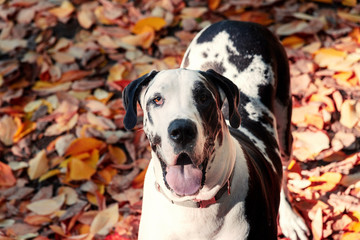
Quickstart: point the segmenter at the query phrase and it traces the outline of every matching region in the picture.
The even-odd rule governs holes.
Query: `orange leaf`
[[[79,80],[88,76],[93,73],[91,72],[93,71],[76,70],[71,70],[62,74],[61,79],[60,77],[59,82],[67,82],[72,81]]]
[[[142,188],[144,184],[144,181],[147,170],[147,167],[142,171],[133,179],[132,183],[132,187],[135,188]]]
[[[104,169],[100,171],[98,171],[98,174],[103,178],[105,182],[104,182],[106,185],[110,183],[113,177],[117,174],[117,170],[109,166]]]
[[[16,182],[16,180],[14,176],[10,167],[6,164],[0,161],[0,186],[3,187],[8,187],[13,186]]]
[[[87,164],[81,160],[76,158],[71,158],[68,165],[69,169],[69,174],[68,176],[70,181],[73,180],[90,180],[91,176],[96,173],[96,169]]]
[[[88,137],[86,138],[80,138],[76,139],[72,142],[68,148],[65,153],[65,156],[74,155],[91,151],[94,149],[100,149],[104,144],[103,142],[94,138]]]
[[[140,20],[136,23],[132,29],[132,32],[136,34],[140,34],[148,31],[148,28],[145,27],[149,27],[156,31],[160,30],[161,29],[166,25],[166,21],[163,18],[159,17],[148,17]]]
[[[284,46],[289,46],[293,48],[297,48],[302,46],[305,42],[304,39],[294,35],[292,36],[290,36],[285,38],[281,41]]]
[[[61,173],[62,172],[58,169],[54,169],[52,170],[51,170],[42,175],[39,179],[39,182],[41,182],[47,179],[57,175]]]
[[[126,159],[126,155],[124,151],[120,148],[115,146],[109,145],[108,148],[110,156],[112,161],[117,164],[121,164],[125,163]]]
[[[91,166],[91,167],[96,168],[97,164],[99,160],[99,151],[98,149],[94,149],[89,156],[87,160],[83,161],[85,162]]]
[[[329,97],[319,94],[313,94],[310,98],[309,102],[320,102],[324,104],[325,104],[325,109],[330,112],[334,112],[335,110],[335,108],[333,100]]]
[[[208,5],[211,10],[213,10],[217,9],[221,2],[221,0],[208,0]]]

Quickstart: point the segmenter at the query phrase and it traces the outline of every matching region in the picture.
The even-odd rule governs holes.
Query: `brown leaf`
[[[9,187],[15,185],[16,181],[16,179],[13,174],[11,168],[6,164],[2,162],[0,162],[0,186],[3,187]]]

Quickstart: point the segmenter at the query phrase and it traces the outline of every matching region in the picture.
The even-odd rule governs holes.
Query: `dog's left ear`
[[[137,106],[136,106],[138,101],[139,95],[143,87],[144,86],[148,84],[155,76],[155,75],[159,72],[154,70],[147,74],[146,74],[139,78],[133,81],[124,89],[122,99],[123,97],[123,102],[126,112],[123,122],[126,129],[130,130],[130,129],[134,128],[137,122]]]
[[[240,125],[241,118],[238,110],[239,104],[240,95],[238,87],[230,80],[215,71],[211,69],[210,69],[205,72],[201,71],[200,72],[207,80],[214,84],[217,88],[222,90],[225,94],[226,97],[228,101],[229,109],[229,119],[230,125],[234,128],[238,128]]]

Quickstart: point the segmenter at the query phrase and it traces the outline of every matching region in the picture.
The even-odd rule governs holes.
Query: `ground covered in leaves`
[[[280,38],[288,53],[291,70],[294,106],[293,115],[294,156],[287,173],[293,204],[304,217],[315,239],[360,239],[360,67],[360,5],[354,0],[289,1],[271,0],[198,1],[166,0],[151,1],[101,0],[97,1],[77,0],[70,1],[0,0],[0,216],[0,239],[136,239],[140,216],[143,179],[150,156],[148,144],[139,124],[133,132],[125,132],[122,121],[124,114],[120,91],[131,81],[153,69],[161,70],[178,67],[187,46],[197,32],[208,24],[224,19],[231,19],[257,22],[267,26]]]

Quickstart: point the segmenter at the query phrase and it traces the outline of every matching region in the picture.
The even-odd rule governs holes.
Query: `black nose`
[[[197,133],[197,129],[195,123],[190,120],[186,119],[178,119],[171,122],[168,128],[168,133],[171,140],[178,144],[185,145],[194,141],[196,137]]]

